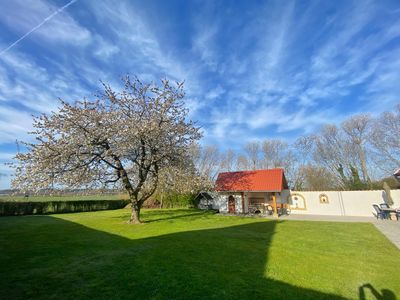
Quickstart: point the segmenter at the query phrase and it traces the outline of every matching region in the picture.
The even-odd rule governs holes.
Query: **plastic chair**
[[[381,209],[377,204],[373,204],[373,208],[375,209],[376,213],[376,218],[379,219],[387,219],[387,213],[381,210]]]

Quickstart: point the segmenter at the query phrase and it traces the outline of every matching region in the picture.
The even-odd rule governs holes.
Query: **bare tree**
[[[323,167],[336,177],[339,182],[344,180],[338,170],[343,165],[346,169],[343,169],[344,175],[349,176],[351,175],[350,166],[356,166],[357,154],[353,146],[346,141],[341,130],[335,125],[325,125],[315,139],[314,160],[315,158],[316,163]],[[341,183],[342,188],[344,188],[346,183],[342,182]]]
[[[375,153],[374,158],[376,165],[387,174],[391,174],[396,169],[400,168],[400,104],[395,107],[394,112],[384,112],[372,125],[370,140]]]
[[[305,165],[312,161],[315,148],[315,142],[316,136],[314,135],[310,135],[308,136],[302,136],[298,138],[297,139],[294,143],[293,146],[295,150],[296,148],[297,158],[300,165]]]
[[[337,182],[336,178],[325,168],[320,166],[307,165],[300,167],[300,173],[303,178],[304,182],[303,190],[316,191],[333,190],[336,188]]]
[[[220,169],[220,154],[218,148],[214,146],[205,146],[203,147],[197,144],[191,145],[190,151],[193,161],[200,175],[204,177],[209,179],[210,181],[214,181]]]
[[[369,132],[370,128],[371,118],[369,115],[364,114],[360,114],[351,117],[342,123],[342,128],[346,136],[347,143],[351,145],[357,154],[357,159],[361,169],[364,182],[370,182],[370,178],[368,172],[367,166],[366,147],[370,134]]]
[[[263,163],[263,167],[267,169],[271,168],[284,167],[287,165],[288,155],[288,151],[289,151],[287,143],[281,140],[277,139],[269,139],[271,140],[266,140],[262,143]]]
[[[295,190],[303,190],[306,185],[306,180],[305,175],[303,171],[303,168],[313,163],[313,155],[315,144],[315,135],[310,135],[308,136],[302,136],[296,139],[292,145],[290,146],[292,155],[294,156],[293,162],[292,164],[290,177],[291,185]]]
[[[237,155],[236,154],[233,150],[229,149],[226,152],[221,155],[221,168],[222,170],[230,172],[230,171],[234,171],[235,165],[235,160],[237,159]]]
[[[140,210],[143,203],[156,191],[160,169],[180,163],[185,157],[189,146],[201,137],[199,130],[192,122],[187,120],[187,110],[184,106],[184,97],[183,84],[179,83],[171,85],[168,80],[162,80],[160,86],[153,83],[143,83],[137,79],[132,80],[126,76],[123,90],[119,94],[108,85],[104,85],[104,92],[94,101],[83,100],[72,105],[62,101],[60,110],[49,115],[44,114],[34,120],[36,143],[25,143],[29,151],[17,154],[16,176],[12,183],[14,188],[25,190],[37,190],[47,188],[54,182],[58,187],[92,187],[117,185],[127,190],[132,205],[131,223],[140,223]]]
[[[253,142],[248,142],[245,146],[245,152],[247,155],[248,160],[250,163],[252,169],[255,170],[259,168],[260,168],[260,155],[261,150],[260,143],[255,141]]]
[[[245,155],[238,155],[236,163],[236,169],[239,170],[249,170],[251,169],[251,165],[250,165],[249,161]]]

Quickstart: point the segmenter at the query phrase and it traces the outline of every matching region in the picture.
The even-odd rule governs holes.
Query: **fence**
[[[374,210],[372,205],[374,204],[387,203],[388,197],[384,190],[374,190],[372,191],[314,191],[310,192],[302,191],[290,191],[290,195],[286,195],[288,202],[291,206],[292,213],[296,214],[336,215],[343,216],[373,216]],[[392,190],[390,193],[394,202],[393,207],[400,207],[400,190]]]

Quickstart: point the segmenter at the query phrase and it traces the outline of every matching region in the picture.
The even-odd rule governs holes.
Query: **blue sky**
[[[180,1],[97,1],[93,0],[61,1],[0,0],[0,173],[8,174],[0,179],[0,188],[8,188],[11,172],[3,163],[10,160],[16,151],[15,140],[30,140],[26,132],[31,129],[31,115],[56,109],[58,97],[70,102],[90,96],[100,88],[99,79],[118,87],[118,78],[127,73],[135,74],[144,80],[153,80],[163,77],[186,81],[187,104],[191,111],[191,116],[204,130],[203,144],[239,150],[246,141],[275,137],[292,140],[298,136],[315,132],[324,122],[338,123],[351,114],[365,112],[375,115],[400,103],[400,1]],[[36,27],[36,29],[14,45],[16,41]],[[67,7],[52,17],[48,18],[63,6]]]

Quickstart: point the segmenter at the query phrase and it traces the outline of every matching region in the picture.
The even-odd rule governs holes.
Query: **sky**
[[[92,96],[101,89],[100,79],[118,88],[120,78],[125,74],[136,75],[144,81],[166,78],[185,82],[186,104],[190,111],[190,117],[201,125],[204,135],[201,144],[240,150],[247,141],[277,138],[292,141],[297,137],[315,132],[325,123],[339,124],[352,114],[365,113],[376,115],[392,109],[400,100],[400,4],[398,0],[366,1],[248,1],[170,1],[33,0],[0,0],[0,174],[0,188],[9,188],[12,171],[3,163],[11,161],[17,150],[16,141],[31,141],[32,116],[56,110],[60,99],[71,102]]]

